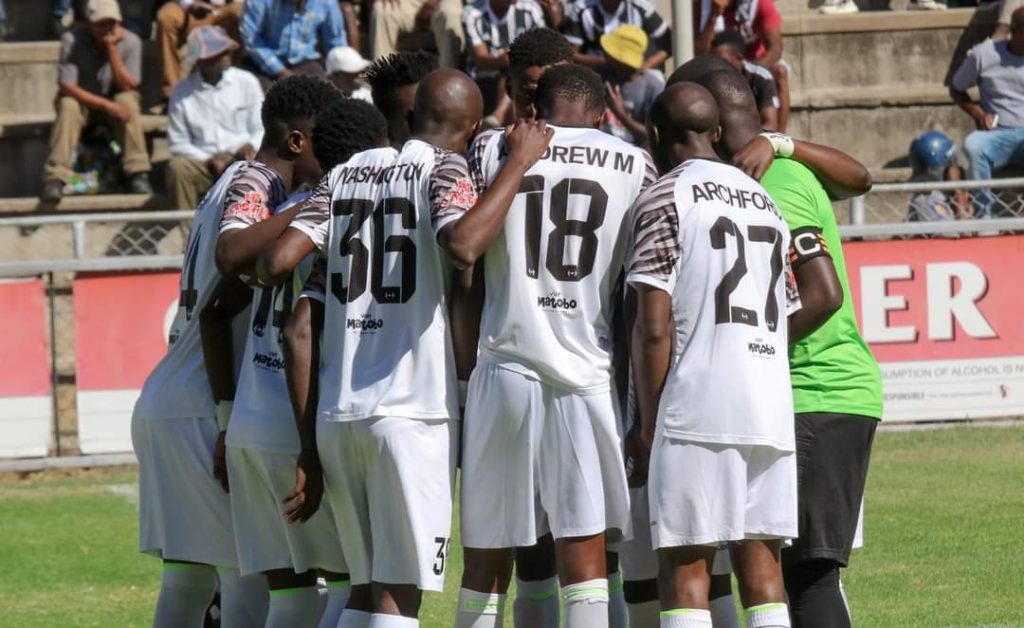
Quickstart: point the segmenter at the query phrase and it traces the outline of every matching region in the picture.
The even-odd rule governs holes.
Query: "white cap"
[[[371,65],[370,61],[364,58],[352,47],[343,46],[334,48],[328,54],[326,60],[326,71],[328,75],[338,72],[342,72],[352,74],[356,74],[364,71],[367,67]]]

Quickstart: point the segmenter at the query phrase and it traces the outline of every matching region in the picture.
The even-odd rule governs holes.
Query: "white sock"
[[[412,618],[396,615],[374,613],[371,617],[369,628],[419,628],[420,624],[418,618]]]
[[[164,563],[161,585],[153,622],[153,628],[203,627],[206,611],[216,591],[217,582],[215,569],[207,565],[176,563]]]
[[[747,628],[790,628],[791,624],[787,605],[784,603],[769,603],[745,609]]]
[[[322,608],[319,594],[315,586],[270,590],[269,608],[265,628],[313,628],[317,625]]]
[[[625,599],[623,585],[623,577],[621,572],[617,571],[609,575],[608,580],[609,606],[609,624],[610,628],[628,628],[629,624],[629,615]]]
[[[850,624],[853,625],[852,618],[852,614],[850,610],[849,600],[845,592],[841,578],[840,578],[838,583],[841,596],[848,616],[850,620]]]
[[[714,628],[739,628],[739,619],[737,613],[733,596],[731,594],[715,598],[710,601],[710,611]]]
[[[371,617],[371,613],[363,611],[351,609],[345,609],[342,614],[337,624],[336,628],[369,628]]]
[[[630,628],[658,628],[660,621],[660,602],[657,600],[647,601],[649,602],[629,604],[628,609],[630,624]]]
[[[712,622],[710,610],[698,609],[672,609],[674,610],[660,612],[660,628],[712,628]]]
[[[246,628],[265,625],[269,604],[269,595],[265,576],[257,574],[242,577],[236,568],[217,567],[217,572],[221,588],[221,628]]]
[[[559,628],[559,591],[558,578],[555,576],[548,579],[537,581],[526,581],[516,578],[516,596],[513,606],[513,625],[517,628]]]
[[[455,628],[501,628],[503,624],[503,617],[506,598],[504,594],[483,593],[464,588],[460,589]]]
[[[608,580],[603,578],[573,584],[562,587],[562,597],[564,608],[564,628],[607,628],[609,624],[608,607],[609,603],[608,588]]]
[[[350,581],[328,581],[326,587],[326,605],[322,614],[318,628],[337,628],[341,616],[347,604],[351,590]]]

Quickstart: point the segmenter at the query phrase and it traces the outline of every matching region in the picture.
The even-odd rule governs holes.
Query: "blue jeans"
[[[992,178],[993,171],[1011,165],[1024,166],[1024,128],[999,128],[992,130],[980,130],[970,133],[965,140],[964,149],[969,161],[969,178],[975,180],[987,180]],[[989,188],[976,190],[974,196],[974,208],[976,217],[987,218],[991,216],[994,197]]]

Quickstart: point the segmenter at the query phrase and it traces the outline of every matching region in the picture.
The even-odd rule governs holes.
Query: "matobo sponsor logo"
[[[356,331],[360,333],[375,333],[384,327],[384,319],[376,318],[370,315],[366,315],[360,318],[349,318],[346,322],[346,330]]]
[[[762,339],[755,339],[755,340],[747,343],[748,352],[755,357],[762,357],[766,358],[774,356],[776,354],[776,350],[774,346],[762,341]]]
[[[275,371],[281,371],[284,367],[283,357],[276,353],[256,353],[253,357],[253,364],[257,367]]]
[[[576,300],[562,296],[559,292],[553,291],[546,296],[537,297],[537,306],[547,311],[557,311],[566,312],[575,310],[577,306]]]

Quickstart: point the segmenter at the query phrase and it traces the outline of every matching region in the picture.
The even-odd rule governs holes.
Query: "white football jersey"
[[[529,169],[507,216],[504,227],[484,256],[486,296],[480,331],[480,358],[498,362],[510,369],[575,392],[599,392],[611,387],[613,338],[612,319],[615,306],[621,299],[621,286],[631,223],[631,207],[643,188],[654,181],[657,173],[646,152],[596,129],[549,126],[555,131],[547,153]],[[479,191],[486,190],[498,173],[505,156],[504,132],[481,135],[471,151],[471,168]]]
[[[181,276],[178,310],[172,325],[167,353],[154,369],[144,384],[137,406],[137,413],[148,419],[214,417],[214,405],[204,365],[198,315],[216,292],[223,277],[216,267],[215,250],[220,232],[246,226],[270,216],[270,209],[285,199],[283,183],[276,172],[260,162],[236,162],[227,169],[207,193],[195,214],[186,247]],[[235,347],[244,344],[248,311],[235,318]]]
[[[730,165],[706,160],[690,160],[677,167],[644,193],[636,204],[628,278],[630,284],[644,284],[671,294],[676,343],[658,411],[657,427],[668,435],[699,442],[739,445],[766,445],[786,452],[794,450],[794,422],[788,359],[788,315],[800,307],[787,256],[790,232],[770,196],[758,183]]]
[[[328,259],[325,298],[325,317],[320,369],[319,414],[324,421],[352,421],[379,415],[422,419],[458,418],[456,374],[448,320],[446,294],[451,267],[436,240],[436,232],[474,205],[476,197],[464,157],[411,139],[400,152],[366,151],[332,173],[329,229],[325,245]]]
[[[283,329],[302,291],[313,265],[315,254],[311,254],[299,264],[285,281],[275,287],[254,289],[248,329],[237,382],[235,399],[226,439],[228,445],[278,453],[299,453],[300,444],[284,373]],[[273,211],[278,213],[306,200],[312,191],[304,191],[294,194]]]

